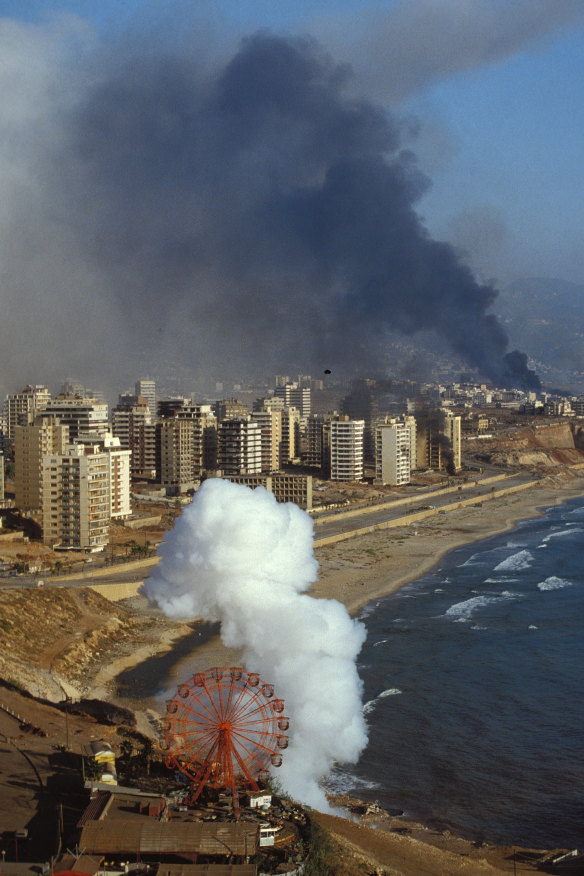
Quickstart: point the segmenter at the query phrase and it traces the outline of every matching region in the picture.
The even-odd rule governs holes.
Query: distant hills
[[[553,278],[524,278],[514,282],[501,291],[493,309],[503,323],[510,338],[511,346],[521,349],[536,361],[541,376],[545,382],[558,381],[572,385],[576,382],[584,384],[584,285],[576,284]]]

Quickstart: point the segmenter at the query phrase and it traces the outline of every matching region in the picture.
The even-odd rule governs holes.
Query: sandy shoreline
[[[472,507],[435,515],[414,525],[374,532],[318,549],[316,555],[319,562],[319,577],[309,592],[314,597],[335,599],[343,603],[354,617],[369,603],[389,596],[406,584],[423,576],[439,563],[446,553],[461,546],[483,540],[514,528],[518,521],[539,516],[542,508],[584,496],[584,476],[565,483],[538,486],[526,491],[484,502],[482,507]],[[92,695],[102,698],[111,698],[137,709],[141,706],[130,695],[111,697],[117,675],[173,648],[174,644],[185,635],[186,626],[177,624],[176,630],[167,630],[159,639],[101,667],[93,682]],[[193,647],[188,656],[176,661],[165,684],[171,690],[196,669],[202,670],[219,665],[234,665],[241,660],[240,654],[226,648],[218,636]],[[156,708],[156,701],[150,701],[141,707]],[[142,610],[148,610],[146,600],[142,598]]]

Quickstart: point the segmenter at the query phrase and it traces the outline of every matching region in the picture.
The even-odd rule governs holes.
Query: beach
[[[518,521],[540,515],[540,509],[584,495],[584,477],[575,477],[567,482],[548,478],[546,483],[518,493],[483,502],[481,506],[473,506],[434,515],[412,525],[369,533],[317,549],[316,554],[319,565],[318,578],[309,591],[312,597],[339,600],[354,617],[368,604],[388,596],[420,577],[439,564],[442,557],[454,548],[480,541],[512,529]],[[184,638],[186,630],[184,623],[166,630],[160,638],[144,643],[130,655],[126,653],[102,666],[93,681],[91,695],[130,704],[134,708],[139,707],[130,692],[115,692],[115,679],[118,674],[173,648],[173,643]],[[241,659],[240,653],[226,648],[217,635],[198,643],[194,637],[192,650],[174,664],[166,685],[170,690],[196,669],[202,670],[216,666],[237,664]],[[152,611],[145,598],[138,596],[128,601],[133,608],[146,612]]]

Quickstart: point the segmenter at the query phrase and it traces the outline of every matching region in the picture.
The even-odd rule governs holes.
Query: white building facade
[[[363,451],[365,420],[351,420],[347,418],[343,419],[331,420],[330,425],[330,478],[334,481],[362,481],[364,472],[363,463]]]

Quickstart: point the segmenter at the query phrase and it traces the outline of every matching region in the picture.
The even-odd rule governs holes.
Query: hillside
[[[538,364],[537,370],[545,380],[570,380],[584,372],[584,286],[552,278],[524,278],[514,282],[501,292],[495,303],[494,309],[504,325],[513,346],[526,351]]]
[[[0,677],[35,696],[55,702],[62,701],[65,693],[77,699],[87,693],[87,683],[104,661],[133,651],[144,642],[160,643],[162,632],[174,632],[177,636],[184,627],[156,615],[138,615],[86,588],[51,587],[44,589],[0,589],[0,627],[2,631],[3,647],[0,656]]]

